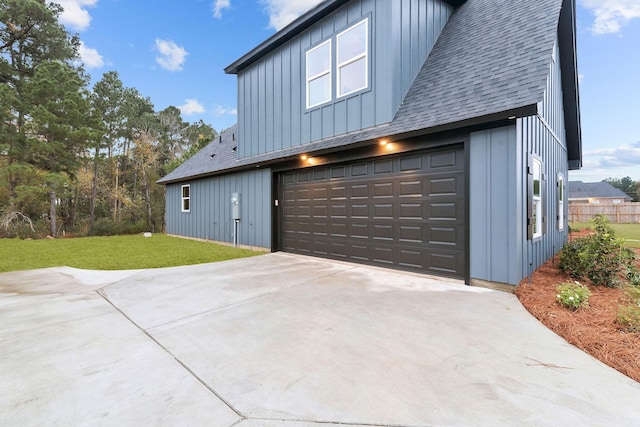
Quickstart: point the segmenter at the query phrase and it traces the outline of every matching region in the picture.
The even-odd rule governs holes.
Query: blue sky
[[[81,57],[94,82],[106,71],[116,70],[126,86],[136,88],[144,95],[150,97],[158,111],[172,105],[180,107],[184,119],[191,122],[201,119],[220,131],[236,122],[236,77],[225,73],[222,69],[320,1],[312,0],[57,0],[65,10],[60,21],[71,31],[79,34],[82,41]],[[570,180],[597,181],[609,177],[629,177],[640,181],[640,0],[578,0],[577,23],[584,166],[582,170],[570,173]]]

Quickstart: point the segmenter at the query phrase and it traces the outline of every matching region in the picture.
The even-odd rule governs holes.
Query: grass
[[[625,246],[630,247],[640,248],[640,224],[626,224],[610,223],[611,226],[615,232],[616,237],[620,237],[625,239]],[[582,223],[574,222],[569,224],[572,230],[580,230],[593,228],[591,223]]]
[[[261,252],[178,238],[157,234],[147,239],[140,235],[41,240],[0,239],[0,272],[23,270],[59,266],[67,266],[84,269],[109,270],[143,269],[176,266],[212,262],[257,255]]]

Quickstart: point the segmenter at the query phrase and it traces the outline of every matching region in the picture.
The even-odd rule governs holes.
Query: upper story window
[[[369,84],[369,68],[368,64],[369,48],[369,36],[368,19],[365,19],[336,35],[335,38],[335,53],[333,50],[334,38],[329,39],[322,43],[306,51],[306,105],[307,109],[326,103],[335,98],[339,98],[367,88]],[[336,87],[335,93],[333,89],[334,82]],[[335,60],[336,66],[332,65]]]
[[[332,96],[331,57],[331,51],[332,47],[331,40],[327,41],[309,50],[306,55],[307,87],[307,109],[323,103],[330,101]]]
[[[190,185],[182,185],[181,188],[181,211],[184,212],[190,212]]]
[[[344,96],[357,91],[367,88],[368,84],[368,29],[367,20],[364,20],[339,34],[337,37],[337,97]]]

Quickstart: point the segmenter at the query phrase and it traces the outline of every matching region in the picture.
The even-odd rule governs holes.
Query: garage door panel
[[[390,203],[375,203],[373,206],[373,218],[381,220],[386,219],[394,219],[394,204]]]
[[[437,152],[430,154],[430,168],[433,169],[449,168],[458,166],[457,162],[458,158],[456,155],[457,151],[452,150],[446,151]]]
[[[394,197],[394,187],[392,182],[384,182],[382,183],[374,183],[373,190],[373,198],[390,198]]]
[[[428,243],[432,245],[443,246],[459,246],[461,243],[461,236],[459,236],[459,227],[453,227],[455,226],[447,227],[429,225],[428,230]]]
[[[374,240],[381,240],[394,241],[394,229],[393,225],[388,225],[374,224],[373,229],[373,236]]]
[[[369,186],[366,182],[365,184],[357,184],[353,185],[353,183],[350,187],[351,192],[350,190],[351,199],[369,199]]]
[[[373,172],[375,175],[388,174],[393,172],[393,160],[385,160],[383,161],[378,161],[374,162],[374,168]]]
[[[464,153],[461,146],[453,149],[407,154],[386,158],[285,173],[281,191],[283,203],[281,213],[282,246],[284,250],[356,262],[425,272],[461,278],[465,276],[465,238],[466,234]]]
[[[351,213],[351,218],[354,219],[358,218],[360,219],[365,218],[369,218],[369,205],[367,204],[353,204],[350,209]]]
[[[399,197],[408,197],[417,198],[423,196],[423,180],[415,179],[410,180],[402,181],[399,184]]]

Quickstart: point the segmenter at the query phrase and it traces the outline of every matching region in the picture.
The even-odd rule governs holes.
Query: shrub
[[[590,290],[585,286],[577,282],[566,282],[557,286],[557,301],[564,306],[570,309],[575,310],[581,307],[588,306],[589,297],[591,296]]]
[[[94,224],[93,228],[90,233],[90,235],[99,236],[110,236],[117,235],[119,230],[116,224],[112,220],[108,219],[98,219]]]
[[[627,331],[634,332],[640,332],[640,287],[634,286],[628,286],[625,291],[625,296],[627,300],[628,304],[624,306],[619,307],[617,315],[618,322],[624,326]]]
[[[575,239],[571,242],[566,243],[561,250],[559,256],[559,269],[575,278],[588,279],[595,285],[614,287],[619,286],[621,275],[630,278],[635,270],[634,264],[635,256],[631,250],[622,246],[624,240],[615,237],[615,233],[605,215],[597,215],[592,221],[595,231],[593,235]]]
[[[640,332],[640,306],[636,305],[628,305],[626,306],[621,306],[619,309],[617,314],[618,322],[624,326],[628,331],[633,332]]]

